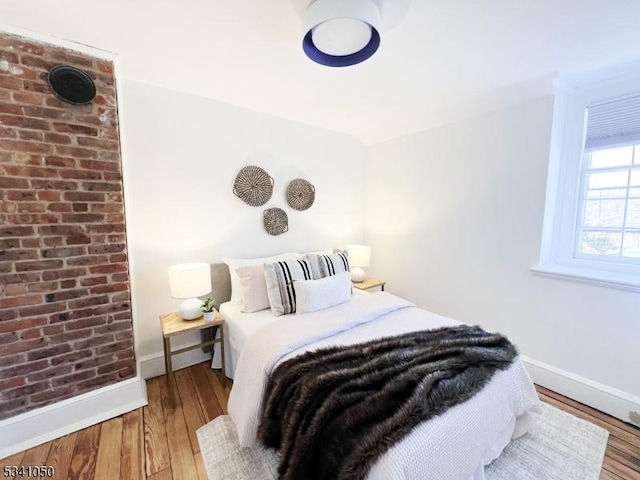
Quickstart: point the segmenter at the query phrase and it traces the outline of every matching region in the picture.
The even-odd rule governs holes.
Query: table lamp
[[[357,283],[362,282],[366,279],[366,275],[364,271],[361,267],[365,267],[369,266],[370,260],[370,247],[362,245],[349,245],[346,247],[349,257],[349,262],[351,269],[351,280]]]
[[[211,292],[211,278],[210,265],[207,263],[190,263],[170,266],[168,271],[171,296],[178,299],[186,299],[179,307],[179,316],[185,320],[191,320],[199,318],[202,314],[200,308],[202,304],[202,300],[197,297]]]

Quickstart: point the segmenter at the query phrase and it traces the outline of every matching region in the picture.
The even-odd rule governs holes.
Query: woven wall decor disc
[[[288,231],[288,217],[285,211],[279,208],[270,208],[263,211],[263,221],[265,230],[271,235],[279,235]]]
[[[298,178],[291,181],[288,185],[286,191],[286,199],[289,206],[295,210],[301,211],[306,210],[313,205],[315,198],[315,189],[313,185],[304,179]]]
[[[259,167],[251,165],[242,168],[237,175],[234,184],[233,193],[250,206],[261,206],[268,202],[272,195],[274,182],[272,177],[269,176],[266,171]]]

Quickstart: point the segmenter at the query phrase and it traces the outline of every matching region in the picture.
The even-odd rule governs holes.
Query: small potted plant
[[[204,317],[205,321],[214,321],[216,313],[213,299],[207,297],[202,303],[200,310],[204,313]]]

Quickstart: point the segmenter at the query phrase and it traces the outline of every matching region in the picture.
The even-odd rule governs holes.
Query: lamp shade
[[[186,299],[200,296],[211,292],[211,276],[210,265],[207,263],[190,263],[186,264],[174,265],[169,267],[169,281],[171,296],[178,299]]]
[[[304,29],[303,50],[310,59],[319,64],[335,67],[343,67],[357,64],[371,57],[377,50],[380,44],[380,37],[381,9],[374,0],[316,0],[311,2],[304,16]]]
[[[349,264],[354,267],[365,267],[369,266],[370,260],[370,247],[362,245],[348,245],[346,248],[348,252],[349,258]]]

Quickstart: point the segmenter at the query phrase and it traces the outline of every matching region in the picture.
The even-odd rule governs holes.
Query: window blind
[[[587,127],[585,145],[585,151],[608,146],[636,143],[640,143],[640,94],[614,99],[588,106],[587,111]]]

